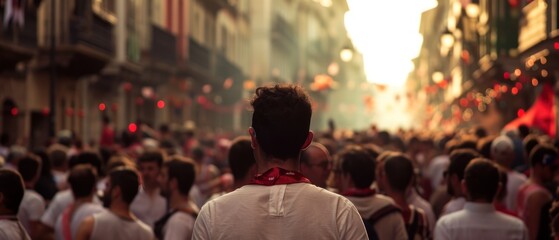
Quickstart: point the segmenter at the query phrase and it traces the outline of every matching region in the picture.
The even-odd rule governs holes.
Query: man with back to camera
[[[25,192],[23,181],[20,175],[15,171],[7,169],[0,169],[0,194],[0,239],[18,239],[27,240],[31,239],[23,226],[17,217],[20,205],[24,195],[24,190]]]
[[[41,217],[45,211],[45,206],[46,204],[42,196],[37,193],[34,189],[34,187],[39,177],[42,162],[38,156],[29,154],[19,160],[17,164],[18,170],[24,182],[25,189],[25,193],[20,206],[18,217],[22,224],[33,239],[40,237],[40,221]]]
[[[375,179],[375,164],[378,153],[372,154],[362,147],[354,145],[349,145],[336,156],[333,173],[336,190],[340,190],[340,193],[351,201],[357,208],[364,222],[370,239],[408,239],[404,221],[400,210],[391,198],[376,193],[376,191],[370,188]]]
[[[202,208],[194,226],[193,239],[368,239],[361,217],[353,204],[343,197],[312,185],[308,179],[298,172],[300,153],[312,142],[313,134],[309,129],[312,111],[308,96],[300,87],[289,85],[282,86],[278,85],[271,87],[261,87],[256,89],[256,96],[251,102],[254,109],[252,120],[252,126],[249,130],[254,151],[258,173],[249,184],[205,204]]]
[[[97,213],[105,211],[102,205],[93,201],[96,190],[95,184],[96,186],[97,175],[93,167],[89,164],[81,164],[72,168],[68,176],[68,181],[74,200],[74,202],[64,209],[61,215],[58,216],[56,223],[54,227],[56,239],[63,239],[67,240],[71,239],[75,239],[78,229],[82,221],[86,218]]]
[[[493,202],[499,188],[504,187],[500,183],[499,171],[496,165],[487,159],[478,158],[471,161],[467,166],[462,183],[462,187],[468,198],[463,210],[458,211],[444,216],[438,221],[435,230],[435,239],[439,240],[452,239],[495,239],[528,240],[528,233],[526,228],[521,220],[496,211]]]
[[[104,205],[108,210],[94,215],[85,219],[78,229],[76,239],[81,240],[129,239],[146,240],[156,239],[150,227],[136,218],[130,211],[130,205],[137,193],[139,188],[139,177],[135,170],[127,167],[119,167],[112,171],[108,176],[107,186],[104,193],[103,201]]]

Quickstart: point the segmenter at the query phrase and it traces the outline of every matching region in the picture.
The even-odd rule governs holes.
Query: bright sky
[[[397,1],[347,0],[350,9],[345,16],[345,24],[349,34],[355,46],[363,55],[366,75],[369,82],[393,86],[403,86],[409,73],[414,67],[411,60],[418,56],[423,39],[419,31],[421,13],[437,6],[437,0],[409,0]]]

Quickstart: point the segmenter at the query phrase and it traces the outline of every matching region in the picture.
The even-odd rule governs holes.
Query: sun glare
[[[368,82],[393,86],[403,86],[409,74],[413,69],[412,59],[418,56],[422,44],[423,38],[419,32],[421,13],[437,6],[437,0],[378,1],[354,0],[348,0],[349,11],[345,14],[345,24],[349,34],[356,48],[363,54],[365,70]]]

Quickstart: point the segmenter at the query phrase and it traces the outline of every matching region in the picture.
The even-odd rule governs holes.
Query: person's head
[[[535,147],[540,143],[539,138],[539,136],[535,134],[531,134],[524,138],[523,143],[526,156],[528,159],[529,155],[534,147]],[[527,165],[530,165],[528,161]]]
[[[458,149],[453,151],[450,155],[450,162],[448,168],[444,173],[447,184],[447,191],[449,195],[457,197],[464,195],[461,188],[461,182],[464,178],[464,173],[465,169],[472,159],[480,157],[479,153],[473,150],[469,149]]]
[[[111,123],[111,122],[110,118],[106,115],[103,115],[102,120],[103,125],[107,125]]]
[[[515,157],[514,146],[513,142],[508,136],[502,135],[494,139],[491,145],[491,158],[495,161],[500,165],[506,168],[510,168],[513,161]]]
[[[255,166],[256,162],[251,144],[250,137],[246,136],[242,136],[234,139],[229,150],[228,154],[228,158],[229,166],[233,175],[235,183],[241,183],[247,179],[253,176],[257,173]]]
[[[69,169],[71,169],[75,166],[81,164],[89,164],[93,166],[96,170],[98,175],[103,175],[102,168],[102,162],[101,157],[97,154],[98,153],[85,151],[85,152],[78,153],[80,154],[74,156],[69,159],[68,164]]]
[[[530,134],[530,129],[527,125],[523,124],[522,124],[518,126],[518,130],[519,136],[522,140],[523,139]]]
[[[108,175],[107,185],[104,192],[103,201],[103,205],[109,209],[114,203],[119,203],[129,206],[137,195],[139,188],[139,177],[137,171],[131,168],[127,167],[118,167],[110,172]]]
[[[20,173],[23,180],[26,184],[27,185],[34,185],[40,175],[41,164],[41,160],[38,156],[31,154],[27,154],[27,155],[19,160],[17,166],[19,174]]]
[[[401,194],[405,193],[411,185],[414,174],[414,167],[412,161],[406,155],[402,154],[393,154],[387,156],[383,162],[384,166],[383,176],[381,179],[385,182],[385,186],[388,192],[400,193]]]
[[[474,131],[474,135],[478,138],[483,138],[487,136],[488,134],[486,129],[480,126],[476,127]]]
[[[335,187],[342,192],[352,188],[358,188],[360,189],[369,188],[375,179],[375,158],[369,154],[369,152],[363,147],[354,145],[350,145],[343,149],[335,158]]]
[[[163,195],[170,197],[174,194],[176,194],[184,196],[188,196],[191,188],[196,178],[196,166],[194,161],[184,157],[178,156],[172,156],[169,160],[164,163],[162,168],[161,173],[158,179]]]
[[[205,153],[203,147],[201,147],[197,146],[192,149],[192,157],[194,161],[198,163],[202,163],[205,157]]]
[[[272,158],[282,160],[293,159],[298,160],[301,150],[305,149],[312,141],[313,134],[309,131],[312,112],[311,105],[308,95],[304,92],[302,88],[294,85],[276,85],[272,87],[260,87],[256,89],[256,94],[251,104],[254,109],[252,120],[252,126],[249,130],[252,143],[255,148],[256,156],[260,156],[265,159]]]
[[[535,147],[531,152],[529,158],[532,170],[532,174],[536,176],[533,177],[539,177],[543,181],[547,183],[552,181],[559,167],[558,151],[552,145],[540,144]]]
[[[60,144],[56,144],[51,146],[48,150],[48,154],[52,164],[52,167],[56,169],[64,169],[66,168],[68,163],[67,154],[68,148]]]
[[[68,182],[70,186],[73,195],[75,199],[83,198],[92,196],[96,189],[97,175],[94,168],[89,164],[81,164],[74,167],[70,172],[68,176]]]
[[[492,144],[496,137],[494,136],[487,136],[485,137],[480,139],[477,143],[477,150],[484,158],[491,159],[491,148]]]
[[[41,167],[39,176],[42,177],[52,177],[51,166],[50,158],[49,157],[45,149],[41,148],[33,150],[33,154],[34,154],[40,158],[41,162]]]
[[[300,167],[301,173],[309,179],[315,185],[320,187],[325,188],[328,177],[330,173],[332,162],[331,156],[325,146],[321,144],[316,142],[312,142],[307,149],[302,152],[301,157],[301,163]]]
[[[24,193],[24,186],[23,181],[20,175],[16,172],[12,170],[6,169],[0,169],[0,215],[17,215]]]
[[[385,192],[387,188],[386,184],[385,177],[384,163],[387,158],[393,156],[398,156],[402,153],[400,153],[393,151],[385,151],[381,153],[376,157],[375,166],[375,180],[377,184],[378,190],[382,192]]]
[[[153,150],[154,151],[148,151],[139,156],[138,161],[138,169],[141,174],[142,178],[142,183],[147,186],[151,187],[157,185],[157,178],[160,173],[160,170],[163,163],[164,157],[161,151],[157,151]]]
[[[497,165],[487,159],[480,158],[476,158],[469,163],[465,170],[463,184],[463,189],[468,197],[469,201],[491,203],[493,202],[500,186],[500,180],[499,171]]]

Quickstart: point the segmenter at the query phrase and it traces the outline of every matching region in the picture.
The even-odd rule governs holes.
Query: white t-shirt
[[[341,239],[364,240],[368,239],[362,219],[354,205],[347,199],[339,195],[307,183],[295,183],[270,186],[254,185],[246,185],[232,192],[206,203],[201,210],[194,226],[193,239],[303,239],[307,240],[316,239]]]
[[[85,203],[78,208],[78,209],[74,211],[73,215],[71,218],[70,227],[72,239],[74,239],[77,233],[79,227],[82,222],[88,217],[106,210],[99,204],[95,203]],[[62,224],[63,218],[63,214],[58,216],[55,227],[55,236],[57,240],[64,240],[64,233]]]
[[[94,222],[90,240],[124,239],[145,240],[151,240],[155,239],[152,229],[147,225],[139,220],[130,220],[121,218],[110,211],[105,211],[93,215]]]
[[[74,198],[72,193],[70,189],[68,189],[59,192],[56,194],[41,218],[41,222],[47,226],[54,228],[57,219],[70,204],[74,202]],[[101,202],[95,195],[92,202],[100,204]]]
[[[0,239],[4,240],[19,239],[24,240],[28,240],[32,239],[30,237],[20,222],[20,221],[13,219],[15,220],[9,219],[0,219]]]
[[[190,214],[184,212],[178,211],[169,219],[164,228],[164,240],[188,239],[192,239],[192,232],[194,225],[196,219]]]
[[[518,191],[523,184],[527,182],[527,177],[523,174],[519,173],[515,171],[510,171],[508,172],[507,173],[507,194],[505,197],[505,204],[508,209],[511,210],[515,211],[517,208],[517,197]]]
[[[497,212],[492,204],[476,203],[469,202],[465,204],[464,209],[441,217],[436,225],[434,239],[440,240],[453,239],[487,239],[528,240],[528,232],[523,222],[519,219]]]
[[[151,196],[146,193],[141,187],[140,190],[131,205],[130,209],[140,220],[148,225],[153,228],[155,222],[161,218],[166,213],[167,207],[167,203],[164,197],[160,195],[158,190]]]
[[[45,211],[45,202],[41,195],[34,191],[35,190],[26,189],[22,200],[19,208],[18,217],[27,232],[30,232],[30,221],[40,221],[41,217]]]
[[[408,238],[403,218],[400,212],[395,212],[385,216],[381,219],[378,220],[374,226],[375,231],[379,239],[396,240],[400,239],[407,240]],[[395,205],[393,200],[391,198],[378,194],[373,195],[375,196],[361,197],[346,196],[355,206],[363,219],[368,219],[380,209],[388,205]]]
[[[54,177],[55,182],[59,190],[63,190],[67,188],[68,184],[67,182],[68,172],[64,172],[55,170],[53,170],[52,173]]]
[[[441,214],[441,216],[442,216],[455,212],[459,211],[463,209],[466,203],[466,199],[463,197],[457,197],[459,198],[454,198],[452,199],[444,206],[443,211]]]

